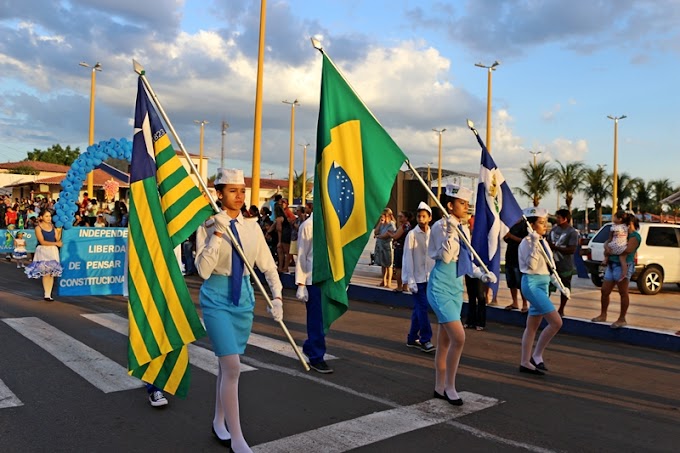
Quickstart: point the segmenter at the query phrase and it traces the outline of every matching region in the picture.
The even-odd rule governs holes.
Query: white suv
[[[635,271],[632,280],[636,282],[641,293],[649,295],[657,294],[661,290],[663,283],[675,283],[680,284],[680,225],[656,223],[640,223],[639,233],[641,237],[641,244],[636,254],[635,261]],[[599,266],[604,257],[604,243],[609,237],[611,222],[603,226],[590,241],[588,245],[588,254],[585,263],[592,280],[597,287],[602,285],[602,276]]]

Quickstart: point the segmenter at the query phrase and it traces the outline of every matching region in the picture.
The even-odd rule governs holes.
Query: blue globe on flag
[[[339,219],[341,229],[346,224],[352,213],[354,206],[354,190],[353,185],[346,171],[341,166],[334,162],[330,169],[328,177],[328,194],[334,209]]]

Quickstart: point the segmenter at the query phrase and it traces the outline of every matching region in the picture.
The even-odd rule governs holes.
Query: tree
[[[292,204],[294,198],[302,198],[302,175],[294,171],[293,190],[293,197],[290,197],[287,188],[283,188],[282,193],[285,197],[289,198],[289,202]],[[311,178],[307,178],[307,187],[309,187],[309,184],[314,179],[310,177]],[[311,195],[310,194],[309,188],[307,190],[307,196]],[[302,204],[304,204],[305,200],[302,200]]]
[[[649,182],[650,190],[653,196],[654,208],[655,212],[661,213],[662,206],[661,205],[661,200],[675,193],[676,191],[673,187],[669,179],[660,179],[658,180],[653,180]]]
[[[556,161],[558,166],[553,172],[554,188],[560,193],[564,195],[567,209],[571,213],[572,209],[571,208],[574,196],[580,190],[584,183],[584,178],[586,169],[582,162],[572,162],[565,165],[558,161]]]
[[[128,160],[124,159],[112,158],[113,157],[106,159],[104,162],[113,167],[123,172],[128,173],[129,173],[129,169],[130,163]]]
[[[598,224],[598,230],[602,225],[602,204],[604,200],[611,196],[612,192],[611,178],[606,174],[603,166],[598,166],[598,169],[586,169],[585,176],[585,182],[582,190],[588,199],[592,199],[597,214]]]
[[[626,198],[632,206],[633,196],[636,188],[639,184],[644,183],[640,178],[634,178],[626,173],[622,173],[618,175],[618,185],[617,190],[618,194],[617,199],[617,206],[612,208],[612,215],[619,210],[621,206],[626,206],[622,203]]]
[[[655,211],[653,199],[651,198],[652,188],[651,182],[646,184],[641,180],[636,184],[634,186],[633,191],[634,203],[633,201],[634,207],[637,213],[647,213]]]
[[[31,152],[27,152],[27,160],[59,164],[69,166],[79,157],[80,153],[79,146],[72,150],[69,144],[65,149],[60,144],[56,144],[44,150],[36,149]]]
[[[531,199],[534,207],[538,206],[542,197],[546,195],[550,190],[549,182],[553,172],[547,161],[543,161],[536,164],[530,163],[527,166],[520,169],[524,177],[524,186],[526,190],[522,188],[516,188],[515,191],[520,195],[527,197]]]

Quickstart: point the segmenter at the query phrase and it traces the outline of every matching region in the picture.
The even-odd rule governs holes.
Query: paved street
[[[328,339],[334,374],[324,376],[304,371],[281,342],[285,337],[258,303],[252,341],[243,358],[244,371],[241,377],[241,408],[245,435],[255,451],[344,452],[481,451],[677,451],[677,426],[680,421],[679,354],[570,335],[558,335],[546,354],[547,377],[528,377],[517,373],[521,327],[491,322],[485,332],[468,331],[458,382],[466,403],[459,408],[431,398],[433,385],[433,356],[404,346],[411,310],[394,306],[352,301],[350,311],[334,325]],[[40,282],[26,279],[12,264],[0,264],[0,426],[0,451],[220,451],[210,432],[214,394],[214,361],[207,338],[198,342],[192,354],[192,383],[188,399],[171,398],[168,407],[157,411],[148,405],[144,389],[125,375],[127,306],[122,297],[59,298],[53,303],[42,302]],[[287,289],[284,320],[299,344],[304,340],[305,310]],[[583,288],[570,310],[588,310],[590,289]],[[188,277],[189,287],[196,301],[200,278]],[[678,291],[665,294],[677,307]],[[357,278],[371,279],[359,268]]]

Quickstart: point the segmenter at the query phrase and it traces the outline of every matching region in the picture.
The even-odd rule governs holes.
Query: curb
[[[668,332],[628,326],[618,329],[612,329],[609,323],[594,323],[589,320],[568,317],[563,319],[563,327],[559,333],[563,333],[614,342],[620,342],[632,345],[664,350],[675,352],[680,352],[680,337]],[[350,284],[348,290],[348,299],[358,301],[407,308],[413,308],[411,295],[362,285]],[[499,323],[524,327],[526,320],[526,315],[514,310],[509,311],[497,306],[487,306],[487,320]],[[280,274],[281,281],[285,289],[295,289],[296,287],[293,274]],[[464,302],[463,317],[467,311],[467,302]]]

